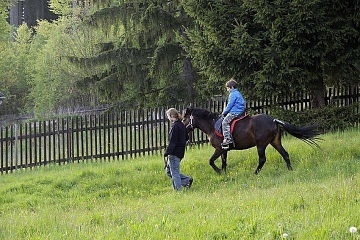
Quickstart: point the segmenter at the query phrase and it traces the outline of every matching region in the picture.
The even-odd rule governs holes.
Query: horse
[[[265,114],[248,115],[232,124],[232,133],[234,144],[230,144],[230,148],[226,150],[223,149],[221,145],[223,138],[216,130],[215,123],[219,120],[220,115],[216,113],[213,113],[205,109],[195,108],[188,108],[183,110],[183,122],[186,126],[188,135],[195,128],[199,129],[207,135],[210,143],[215,149],[215,151],[208,161],[210,165],[219,175],[222,171],[226,172],[227,162],[227,154],[229,150],[242,150],[251,148],[256,146],[259,159],[258,165],[254,173],[258,174],[266,162],[265,150],[270,143],[280,154],[286,163],[288,170],[293,170],[288,153],[282,145],[281,138],[283,129],[293,136],[305,142],[310,145],[319,147],[317,143],[319,133],[316,125],[304,126],[299,127],[282,121]],[[216,166],[215,161],[221,155],[222,163],[222,169],[220,169]]]

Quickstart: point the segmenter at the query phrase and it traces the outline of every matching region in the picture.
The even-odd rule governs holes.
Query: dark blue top
[[[169,144],[166,149],[164,156],[173,155],[177,156],[179,158],[183,158],[184,156],[185,151],[186,143],[188,139],[188,134],[187,134],[185,125],[179,120],[178,120],[173,123],[173,124],[169,132]]]

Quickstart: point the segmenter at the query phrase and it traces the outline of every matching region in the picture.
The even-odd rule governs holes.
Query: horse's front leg
[[[212,168],[219,174],[221,173],[221,169],[218,168],[215,164],[216,163],[214,163],[217,158],[222,154],[223,150],[221,149],[216,149],[214,153],[209,160],[209,163]]]
[[[222,171],[226,173],[227,163],[227,153],[229,152],[225,151],[221,154],[222,164]]]

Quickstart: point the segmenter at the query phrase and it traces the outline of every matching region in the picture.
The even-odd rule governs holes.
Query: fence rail
[[[165,116],[166,108],[157,108],[133,111],[123,111],[116,113],[109,113],[98,115],[75,116],[42,121],[33,121],[15,124],[0,128],[0,172],[3,173],[50,164],[63,164],[78,161],[92,161],[98,159],[106,161],[129,158],[144,155],[159,154],[166,147],[169,128],[169,124]],[[282,100],[274,99],[259,101],[251,101],[247,102],[247,108],[260,113],[266,112],[266,108],[275,104],[289,110],[300,111],[309,108],[310,100],[309,96],[299,94],[291,98]],[[345,106],[360,101],[360,93],[358,87],[342,89],[327,89],[326,101],[336,106]],[[226,101],[212,101],[200,106],[214,112],[221,112]],[[207,143],[207,137],[199,131],[194,131],[192,138],[195,143]],[[184,106],[176,106],[179,110],[185,108]]]

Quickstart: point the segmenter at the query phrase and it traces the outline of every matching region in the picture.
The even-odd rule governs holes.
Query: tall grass
[[[207,163],[214,149],[210,146],[189,148],[182,163],[182,171],[195,179],[191,189],[175,193],[171,187],[170,179],[164,173],[162,156],[152,156],[120,161],[77,163],[59,166],[53,165],[31,170],[24,170],[1,176],[0,195],[0,239],[282,239],[284,232],[288,235],[287,239],[360,239],[359,232],[352,234],[348,230],[352,225],[360,229],[360,166],[359,129],[343,132],[324,135],[319,149],[314,149],[292,137],[286,137],[282,142],[290,155],[294,171],[288,171],[285,163],[277,152],[270,147],[267,150],[267,162],[258,176],[253,174],[257,164],[256,149],[229,152],[227,174],[217,175]]]

